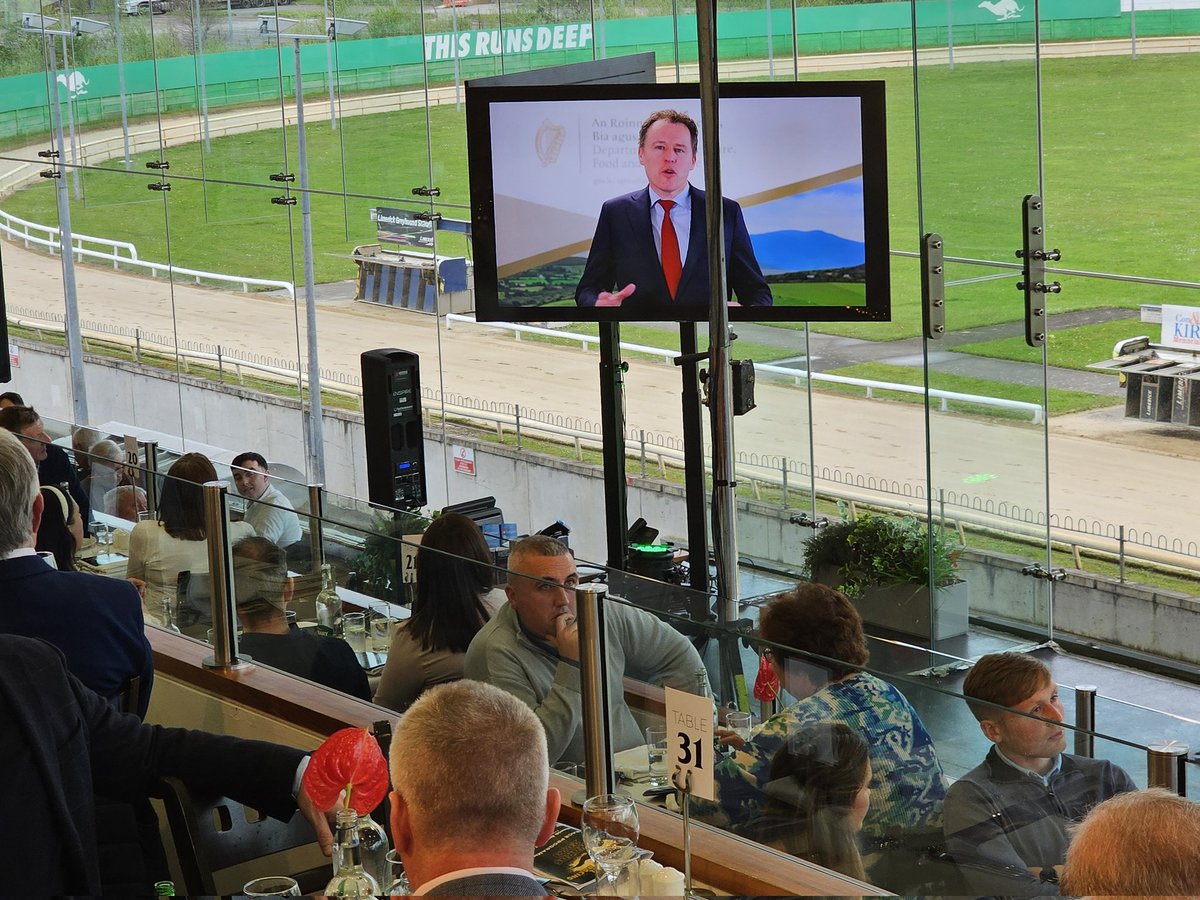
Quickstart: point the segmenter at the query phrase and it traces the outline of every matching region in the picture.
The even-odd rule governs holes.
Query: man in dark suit
[[[609,200],[603,205],[583,275],[576,289],[576,303],[583,307],[708,306],[710,299],[705,192],[690,185],[688,179],[697,161],[698,131],[693,118],[676,110],[660,110],[646,119],[639,133],[638,158],[646,173],[649,187]],[[774,300],[757,262],[740,207],[734,200],[722,199],[727,282],[731,305],[770,306]]]
[[[506,692],[481,682],[465,680],[432,687],[409,708],[397,725],[389,753],[392,779],[392,834],[414,894],[441,896],[545,896],[547,890],[531,873],[534,849],[547,841],[555,828],[560,802],[558,791],[548,786],[547,746],[543,726],[527,705]],[[465,761],[479,777],[463,777]]]
[[[287,622],[286,612],[293,590],[293,580],[288,574],[286,552],[266,537],[250,536],[240,540],[232,547],[238,617],[244,629],[238,647],[254,660],[367,701],[373,699],[368,678],[354,651],[346,641],[323,635],[311,634]]]
[[[158,778],[169,774],[180,778],[195,792],[228,796],[276,818],[288,820],[298,805],[313,827],[323,851],[329,856],[333,842],[324,815],[315,809],[300,786],[301,751],[277,745],[142,723],[136,716],[119,713],[67,671],[62,655],[44,641],[0,634],[0,757],[4,762],[4,790],[0,792],[0,843],[11,862],[10,881],[21,886],[21,892],[42,895],[96,895],[102,891],[93,792],[132,801],[144,800]],[[151,884],[143,884],[140,892],[151,893]]]
[[[141,601],[136,589],[127,581],[83,573],[55,571],[33,550],[44,503],[32,457],[16,436],[0,428],[0,633],[18,634],[45,639],[62,650],[74,675],[90,688],[112,702],[134,676],[141,676],[139,715],[145,714],[153,678],[153,654],[144,633]]]
[[[15,434],[25,446],[35,463],[40,484],[60,487],[65,486],[79,507],[85,535],[89,532],[91,519],[90,501],[87,493],[82,487],[78,473],[64,449],[52,443],[36,410],[31,407],[14,404],[0,409],[0,427]]]

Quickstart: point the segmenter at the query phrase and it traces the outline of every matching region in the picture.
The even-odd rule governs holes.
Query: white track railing
[[[75,257],[93,260],[111,261],[114,269],[131,268],[148,271],[152,277],[187,278],[198,284],[206,282],[238,286],[242,292],[249,292],[252,286],[286,291],[290,299],[295,299],[295,287],[291,282],[217,273],[143,260],[138,257],[136,246],[132,243],[73,233],[72,242]],[[31,244],[46,249],[52,254],[62,252],[60,229],[25,220],[0,210],[0,234],[21,242],[28,248]],[[84,244],[96,244],[109,250],[92,249]],[[128,251],[127,256],[121,254],[122,250]]]
[[[864,388],[869,399],[876,390],[927,396],[940,400],[941,411],[949,411],[949,401],[956,401],[991,407],[1015,410],[1030,414],[1034,424],[1040,424],[1044,419],[1044,409],[1040,404],[958,392],[844,376],[820,373],[756,362],[754,370],[794,378],[796,385],[808,381],[848,385]],[[500,322],[479,323],[473,317],[450,313],[446,317],[448,329],[453,322],[512,331],[519,341],[521,334],[535,334],[578,343],[585,349],[599,343],[600,337],[529,325]],[[679,351],[621,342],[620,349],[660,357],[667,362],[678,356]]]

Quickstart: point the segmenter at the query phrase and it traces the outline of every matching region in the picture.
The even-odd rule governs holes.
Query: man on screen
[[[583,275],[576,289],[576,304],[585,307],[708,305],[710,298],[705,192],[690,185],[689,178],[697,159],[698,130],[695,121],[685,113],[669,109],[653,113],[643,122],[639,135],[638,159],[646,172],[648,187],[610,200],[603,205]],[[731,305],[770,306],[773,298],[755,257],[741,209],[734,200],[723,199],[726,272]]]

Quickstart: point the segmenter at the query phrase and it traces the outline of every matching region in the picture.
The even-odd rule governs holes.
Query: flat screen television
[[[691,154],[687,118],[701,126],[699,86],[642,84],[483,86],[467,84],[466,100],[477,320],[486,321],[707,321],[710,299],[705,229],[703,138]],[[722,83],[719,116],[727,275],[731,321],[887,321],[890,317],[885,89],[882,81]],[[683,205],[666,214],[653,210],[648,184]],[[666,109],[684,114],[654,119],[642,146],[638,134],[649,117]],[[678,262],[664,275],[662,241]]]

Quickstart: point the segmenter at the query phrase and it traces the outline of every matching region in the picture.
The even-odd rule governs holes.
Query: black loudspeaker
[[[401,509],[411,509],[423,506],[427,503],[419,364],[417,354],[396,349],[378,349],[362,353],[360,359],[363,393],[363,403],[369,500],[374,504]]]
[[[7,328],[7,317],[4,284],[2,249],[0,249],[0,354],[0,383],[7,383],[11,381],[11,370],[9,350],[9,342]]]

